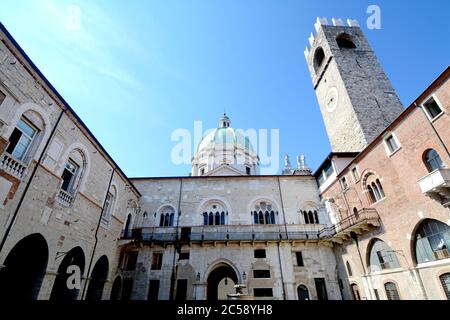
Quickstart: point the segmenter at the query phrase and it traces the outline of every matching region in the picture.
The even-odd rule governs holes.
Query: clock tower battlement
[[[403,111],[403,107],[396,93],[378,61],[356,20],[348,19],[346,26],[341,19],[332,18],[332,25],[328,24],[327,18],[318,18],[315,24],[316,34],[311,34],[309,41],[310,47],[306,46],[305,55],[310,73],[327,132],[333,152],[359,152],[369,144]]]

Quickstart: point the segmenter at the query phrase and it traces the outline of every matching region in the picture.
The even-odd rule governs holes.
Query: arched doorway
[[[301,284],[297,287],[298,299],[301,300],[310,300],[309,296],[309,292],[307,287],[306,286]]]
[[[0,300],[7,299],[15,299],[19,300],[30,299],[37,299],[46,270],[48,261],[48,247],[45,238],[40,234],[36,233],[25,237],[16,244],[10,252],[3,263],[4,267],[0,269]]]
[[[90,280],[86,297],[86,300],[101,300],[102,298],[104,285],[107,280],[108,273],[109,269],[109,265],[107,257],[104,255],[99,258],[93,269]]]
[[[352,284],[350,285],[352,294],[353,300],[361,300],[361,299],[358,286],[357,284]]]
[[[217,300],[220,298],[224,299],[227,293],[235,293],[234,285],[238,283],[238,278],[233,268],[227,264],[223,264],[225,263],[219,265],[211,271],[207,279],[207,300]]]
[[[119,300],[121,299],[122,287],[122,280],[120,276],[117,276],[114,281],[112,287],[110,298],[110,300]]]
[[[75,247],[66,253],[63,259],[58,268],[57,275],[51,293],[50,300],[64,301],[77,300],[80,288],[76,288],[70,289],[67,285],[67,279],[74,273],[68,273],[68,268],[73,265],[78,266],[80,272],[80,276],[82,276],[84,272],[85,260],[84,251],[79,247]]]

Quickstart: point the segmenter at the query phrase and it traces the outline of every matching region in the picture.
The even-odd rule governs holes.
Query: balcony
[[[423,177],[418,180],[419,185],[423,194],[441,203],[445,207],[450,207],[450,168],[444,168],[442,169],[437,169]]]
[[[15,177],[19,179],[22,179],[26,171],[27,167],[27,165],[20,161],[16,159],[15,159],[9,154],[5,152],[1,157],[0,160],[0,168],[9,173]]]
[[[75,195],[69,193],[64,190],[60,189],[58,194],[57,195],[56,200],[61,204],[66,207],[71,207],[73,204],[73,200],[74,202]]]
[[[174,227],[151,227],[139,228],[122,232],[122,240],[133,239],[147,243],[161,244],[166,243],[210,243],[215,244],[219,242],[234,242],[238,243],[245,242],[251,242],[287,241],[291,242],[296,241],[319,241],[318,235],[319,231],[324,225],[241,225],[225,225],[221,226],[206,226]]]
[[[333,242],[341,244],[347,239],[351,238],[351,233],[362,234],[362,232],[368,231],[372,228],[380,226],[380,219],[376,209],[372,208],[363,208],[356,213],[349,216],[343,219],[333,226],[322,229],[319,233],[319,238],[326,242]]]

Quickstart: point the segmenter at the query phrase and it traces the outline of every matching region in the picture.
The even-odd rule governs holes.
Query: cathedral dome
[[[259,159],[255,151],[249,138],[245,136],[242,130],[236,130],[230,127],[231,121],[225,113],[219,120],[219,127],[210,132],[202,139],[192,160],[192,175],[214,174],[213,170],[225,165],[234,170],[236,174],[255,174],[259,171],[257,167],[259,164]],[[233,172],[228,170],[230,175]]]

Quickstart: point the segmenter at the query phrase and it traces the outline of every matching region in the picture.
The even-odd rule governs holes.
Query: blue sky
[[[171,140],[171,133],[179,127],[193,131],[194,120],[202,120],[204,129],[215,127],[219,116],[226,110],[235,128],[280,129],[280,164],[285,153],[290,154],[293,163],[297,154],[304,153],[310,166],[315,169],[331,151],[303,53],[317,16],[357,19],[404,105],[408,105],[448,66],[450,54],[448,15],[450,11],[450,1],[300,1],[296,0],[270,1],[261,0],[123,1],[101,0],[94,1],[2,0],[0,19],[33,61],[71,105],[129,177],[188,175],[190,165],[174,165],[171,160],[171,150],[177,143]],[[365,22],[369,15],[365,12],[371,3],[381,8],[381,30],[368,30]],[[80,28],[72,28],[70,17],[74,10],[72,4],[79,8]]]

